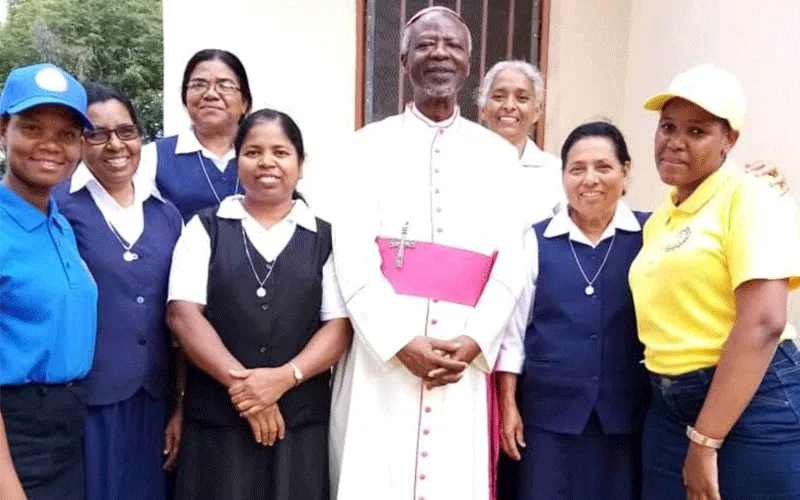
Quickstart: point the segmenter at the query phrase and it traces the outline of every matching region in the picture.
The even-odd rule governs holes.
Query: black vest
[[[211,249],[205,315],[233,356],[248,368],[281,366],[297,355],[308,343],[321,326],[319,314],[322,296],[322,268],[331,252],[331,227],[327,222],[317,219],[317,233],[298,226],[286,247],[274,262],[272,274],[265,284],[266,296],[261,298],[256,295],[258,285],[246,256],[240,220],[217,218],[217,206],[200,211],[198,215],[210,237]],[[184,409],[186,417],[220,425],[246,425],[246,421],[235,412],[226,388],[190,363],[187,369],[187,377]],[[303,425],[328,422],[331,398],[330,371],[326,370],[286,393],[277,403],[288,428],[295,428]],[[266,274],[265,261],[248,240],[249,252],[261,277]]]

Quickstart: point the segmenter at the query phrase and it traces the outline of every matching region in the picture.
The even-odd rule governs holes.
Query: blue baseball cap
[[[87,115],[87,95],[83,86],[71,75],[59,67],[50,63],[42,63],[14,69],[10,72],[0,95],[0,115],[20,113],[35,106],[47,104],[56,104],[65,106],[76,112],[80,117],[85,127],[90,129],[94,128]]]

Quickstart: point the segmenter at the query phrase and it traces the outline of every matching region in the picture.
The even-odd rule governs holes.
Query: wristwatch
[[[689,440],[701,446],[716,449],[720,449],[724,441],[723,439],[717,439],[711,438],[700,433],[692,426],[688,425],[687,427],[686,434]]]
[[[290,361],[287,364],[292,368],[293,374],[295,381],[295,387],[302,383],[304,379],[304,376],[302,372],[296,364]]]

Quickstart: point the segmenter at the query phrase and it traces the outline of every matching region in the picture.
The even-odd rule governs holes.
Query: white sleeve
[[[524,198],[519,192],[520,188],[518,160],[514,149],[510,147],[508,156],[498,154],[495,163],[498,173],[494,176],[499,185],[490,187],[503,195],[494,203],[497,206],[495,232],[491,235],[497,243],[498,255],[485,288],[466,324],[463,334],[474,340],[481,349],[481,353],[472,363],[481,370],[490,373],[495,365],[505,329],[522,291],[527,271],[523,246],[525,222],[520,204]],[[504,167],[506,175],[502,175]]]
[[[157,160],[157,153],[156,142],[154,141],[142,147],[141,149],[139,166],[135,175],[140,181],[145,182],[152,186],[156,186]]]
[[[536,283],[538,272],[538,245],[535,230],[531,229],[525,234],[525,255],[530,265],[528,278],[527,278],[521,295],[518,300],[505,331],[495,367],[495,371],[500,371],[518,374],[522,373],[525,357],[525,334],[530,323]]]
[[[208,273],[211,251],[210,239],[202,223],[197,216],[194,216],[185,227],[174,249],[168,289],[168,301],[181,300],[206,305],[207,299]]]
[[[347,317],[346,305],[341,292],[336,274],[333,252],[331,253],[323,266],[322,273],[322,299],[320,311],[320,317],[322,321],[328,321],[334,319]]]

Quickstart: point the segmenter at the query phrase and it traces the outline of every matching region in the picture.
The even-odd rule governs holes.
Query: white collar
[[[456,122],[460,115],[460,108],[456,106],[452,116],[442,121],[435,122],[421,113],[412,102],[406,106],[405,113],[405,117],[413,117],[432,128],[448,128]]]
[[[543,233],[545,238],[552,238],[568,234],[571,240],[577,242],[593,247],[596,247],[577,226],[569,216],[569,209],[562,209],[557,212],[552,219]],[[609,225],[601,236],[597,243],[613,236],[617,230],[632,232],[640,232],[642,228],[637,218],[627,205],[621,199],[617,204],[614,215]]]
[[[81,162],[74,172],[70,180],[70,184],[69,193],[72,194],[86,187],[90,184],[93,184],[107,194],[109,194],[85,164]],[[134,203],[142,203],[152,196],[163,203],[166,202],[154,183],[148,182],[144,179],[134,174],[132,181],[134,186]]]
[[[193,130],[189,129],[178,134],[175,149],[175,154],[183,154],[200,152],[208,158],[215,159],[215,158],[226,162],[236,157],[235,156],[235,151],[231,149],[221,157],[218,156],[203,146],[195,134]]]
[[[542,157],[546,154],[536,145],[537,144],[528,137],[520,159],[520,162],[523,167],[541,167],[546,166],[550,163],[547,158]]]
[[[281,222],[292,222],[310,231],[315,232],[317,231],[316,219],[313,213],[302,200],[297,199],[293,201],[293,207],[287,215]],[[240,219],[252,218],[243,207],[242,202],[244,195],[238,194],[226,197],[221,203],[216,213],[217,216],[221,218],[242,220]]]

